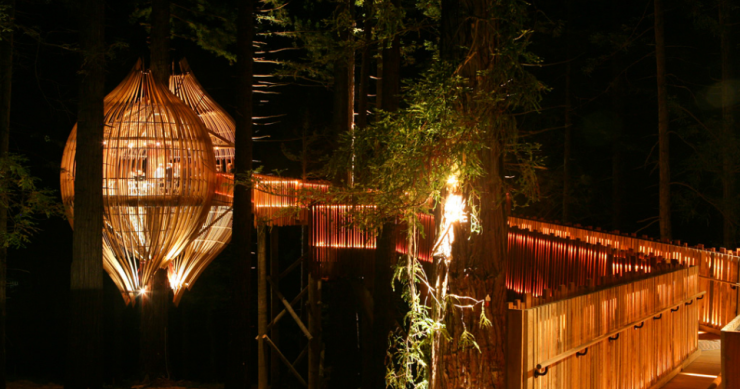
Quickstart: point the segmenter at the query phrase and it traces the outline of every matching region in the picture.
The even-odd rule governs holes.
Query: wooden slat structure
[[[143,68],[140,60],[122,82],[106,96],[104,103],[103,166],[104,236],[104,267],[119,289],[127,303],[133,301],[137,293],[141,293],[154,273],[174,260],[185,248],[193,235],[199,231],[209,213],[216,182],[213,145],[204,124],[189,107],[167,90],[167,86],[157,84],[149,71]],[[76,126],[69,136],[62,159],[61,192],[70,223],[73,219],[76,136]]]
[[[740,371],[737,367],[740,362],[740,316],[737,316],[726,325],[721,331],[721,368],[722,384],[724,388],[736,388],[740,387]]]
[[[621,284],[593,289],[570,287],[563,287],[556,291],[553,298],[534,298],[528,295],[525,300],[510,304],[508,339],[508,389],[583,388],[607,388],[636,389],[649,388],[677,370],[697,350],[699,307],[696,300],[704,298],[704,293],[699,290],[699,268],[658,266],[657,272],[639,277],[627,275],[620,278]]]
[[[507,263],[506,288],[519,294],[530,293],[536,296],[542,296],[545,290],[552,290],[560,285],[568,285],[574,282],[576,286],[601,285],[602,278],[633,273],[650,272],[660,258],[651,255],[647,256],[630,250],[621,250],[599,244],[592,244],[576,239],[545,234],[513,226],[509,228],[508,239],[509,258]]]
[[[234,151],[235,123],[233,119],[202,87],[192,72],[185,59],[180,61],[180,73],[171,75],[169,81],[169,90],[190,108],[204,124],[213,145],[213,152],[215,157],[216,183],[211,206],[207,216],[199,230],[191,239],[186,248],[168,265],[168,279],[173,292],[174,304],[178,304],[186,289],[190,289],[203,271],[225,248],[231,239],[233,214],[232,210],[233,196],[233,175],[230,171],[233,165]]]
[[[709,329],[717,332],[738,314],[738,295],[740,291],[737,287],[740,283],[740,259],[737,252],[725,250],[706,249],[701,245],[693,247],[677,242],[662,242],[648,239],[645,235],[641,239],[634,235],[621,234],[617,231],[609,232],[576,226],[563,225],[541,220],[533,220],[509,216],[509,226],[540,232],[545,234],[563,238],[578,239],[584,242],[606,246],[622,250],[628,250],[645,255],[659,256],[683,264],[699,267],[700,281],[700,289],[707,292],[707,298],[701,303],[701,325]]]

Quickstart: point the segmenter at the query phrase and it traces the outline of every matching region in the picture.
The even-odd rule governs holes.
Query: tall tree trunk
[[[358,128],[364,128],[367,124],[368,98],[370,79],[370,71],[372,59],[372,14],[373,0],[367,0],[365,3],[365,16],[363,30],[363,47],[360,70],[359,85],[357,96],[357,117],[356,124]]]
[[[149,283],[147,294],[142,295],[141,314],[140,362],[143,376],[152,379],[168,377],[166,354],[166,340],[168,324],[168,312],[170,297],[170,290],[166,270],[160,268]],[[165,88],[169,85],[170,13],[170,0],[152,0],[150,46],[151,70],[154,80]]]
[[[151,65],[150,67],[155,80],[166,87],[169,85],[170,67],[170,58],[169,54],[170,48],[170,0],[152,0],[151,29],[151,40],[150,51]]]
[[[151,280],[146,293],[141,296],[141,325],[140,348],[140,362],[142,375],[145,379],[152,380],[163,378],[169,378],[167,354],[168,309],[170,300],[170,289],[166,271],[160,269],[154,275]]]
[[[723,239],[725,247],[730,248],[734,247],[735,239],[733,226],[735,213],[734,199],[735,197],[733,163],[732,159],[735,152],[735,137],[733,133],[734,122],[733,99],[734,94],[731,84],[734,74],[732,53],[733,49],[731,29],[732,23],[731,17],[732,5],[731,0],[719,0],[719,21],[721,32],[722,106],[722,146],[722,173],[723,195]]]
[[[375,276],[373,292],[373,327],[370,369],[371,379],[369,383],[372,388],[385,388],[386,358],[389,341],[388,337],[394,326],[393,307],[393,294],[390,287],[393,274],[392,268],[396,255],[393,243],[396,231],[396,225],[391,220],[384,223],[380,232],[374,259],[374,272]],[[399,109],[400,77],[400,38],[395,36],[390,47],[383,47],[381,63],[379,67],[381,79],[377,94],[380,109],[387,112],[394,112]],[[392,0],[395,7],[400,6],[400,1]]]
[[[505,268],[507,252],[507,233],[503,178],[503,149],[501,128],[491,126],[485,130],[484,137],[487,147],[480,151],[478,156],[485,174],[472,183],[479,196],[479,232],[472,233],[469,222],[455,226],[454,236],[467,238],[455,240],[452,246],[452,259],[449,265],[449,293],[487,301],[485,309],[487,318],[493,323],[489,328],[480,323],[481,311],[480,306],[467,310],[451,308],[446,317],[446,329],[453,340],[440,342],[439,357],[432,389],[451,388],[503,388],[505,381],[505,360],[506,309]],[[496,10],[486,0],[468,0],[462,1],[442,0],[442,37],[440,49],[443,59],[459,67],[459,74],[466,79],[470,89],[486,88],[485,77],[480,77],[480,72],[495,70],[496,62],[495,51],[497,22],[491,22],[500,16],[490,14]],[[480,113],[484,107],[479,107],[473,98],[461,103],[461,113],[465,115],[467,110]],[[461,338],[466,331],[473,335],[480,349],[462,346]],[[507,120],[505,112],[489,114],[502,116],[497,120]],[[462,197],[467,198],[470,193],[464,193]]]
[[[659,212],[660,234],[662,240],[671,240],[670,192],[669,129],[669,116],[667,104],[667,92],[665,76],[666,74],[666,60],[664,36],[664,13],[662,2],[664,0],[654,0],[655,26],[654,24],[655,36],[657,79],[657,93],[659,120],[658,126],[659,148]]]
[[[334,110],[333,118],[334,138],[335,143],[339,141],[339,137],[352,131],[354,120],[354,75],[355,55],[354,50],[349,50],[339,57],[334,64],[334,100],[333,104]],[[351,12],[353,2],[349,0],[344,0],[338,4],[337,13]],[[339,39],[351,47],[351,31],[345,30],[340,32]],[[343,181],[351,185],[352,177],[352,173],[350,169],[345,177],[337,177],[336,184],[340,184]]]
[[[565,35],[566,53],[565,97],[564,128],[563,185],[562,218],[562,222],[569,222],[572,217],[570,207],[572,202],[571,173],[571,163],[572,129],[571,112],[572,108],[571,103],[571,75],[570,24],[572,23],[571,14],[571,1],[569,0],[566,5],[568,18]]]
[[[104,21],[104,2],[95,0],[83,0],[80,9],[80,39],[83,54],[81,72],[82,78],[80,83],[76,157],[75,202],[75,228],[73,238],[73,258],[71,267],[70,317],[66,388],[85,389],[102,387],[102,365],[103,259],[102,255],[103,225],[103,141],[105,62]]]
[[[612,228],[616,230],[621,230],[623,207],[623,195],[625,186],[624,173],[624,157],[623,120],[625,112],[624,109],[624,83],[621,75],[622,69],[620,54],[615,54],[612,58],[612,70],[613,82],[611,90],[612,98],[612,105],[614,113],[614,132],[612,146]],[[621,0],[614,0],[612,3],[612,17],[613,31],[618,31],[621,20]]]
[[[251,245],[253,219],[252,210],[251,188],[243,185],[237,185],[234,189],[233,216],[233,231],[230,246],[232,266],[232,318],[229,342],[228,377],[225,385],[225,389],[242,389],[251,387],[250,370],[253,364],[251,318],[252,290],[251,268],[252,266]],[[238,180],[247,179],[252,170],[252,101],[254,14],[254,0],[240,0],[238,4],[237,27],[237,84],[236,99],[237,103],[235,145],[235,173]]]
[[[8,6],[10,31],[0,33],[0,159],[8,158],[9,147],[10,117],[12,78],[13,28],[15,9],[15,0],[5,0],[1,4]],[[5,346],[6,326],[6,299],[7,277],[7,250],[4,246],[0,246],[0,389],[6,389],[6,350]],[[3,207],[0,210],[0,235],[4,236],[7,231],[7,209]]]

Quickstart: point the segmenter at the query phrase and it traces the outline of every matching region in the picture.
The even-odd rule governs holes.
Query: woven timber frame
[[[191,109],[167,90],[166,86],[155,83],[150,71],[143,69],[140,60],[128,75],[105,99],[103,192],[104,198],[104,267],[118,287],[127,303],[133,301],[136,293],[142,292],[155,272],[176,259],[202,227],[209,213],[217,179],[215,165],[214,147],[204,124]],[[76,132],[76,125],[70,135],[63,154],[61,177],[62,197],[71,225],[73,221]]]
[[[234,176],[232,170],[234,158],[235,121],[204,89],[193,74],[184,58],[180,63],[181,73],[170,76],[169,90],[192,109],[203,122],[209,134],[213,147],[217,180],[213,200],[205,220],[200,229],[182,252],[169,264],[168,273],[170,285],[173,291],[175,304],[179,304],[185,289],[190,289],[203,271],[225,248],[230,241],[232,233]]]

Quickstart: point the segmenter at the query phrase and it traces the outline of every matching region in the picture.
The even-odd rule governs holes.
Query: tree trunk
[[[155,274],[147,288],[147,293],[142,298],[140,361],[143,377],[153,379],[168,377],[166,354],[166,340],[168,324],[168,314],[170,291],[166,270],[160,268]],[[170,13],[170,0],[152,0],[150,45],[151,69],[154,80],[166,89],[169,85]]]
[[[571,196],[572,192],[571,183],[571,147],[572,143],[571,100],[571,69],[570,46],[570,23],[572,23],[570,10],[571,1],[567,2],[568,13],[568,22],[565,35],[566,43],[566,60],[565,91],[564,135],[563,178],[562,222],[569,222],[572,217],[570,207],[572,200]]]
[[[386,360],[387,350],[389,346],[388,334],[393,330],[394,321],[393,314],[393,294],[390,286],[393,275],[393,267],[396,255],[394,244],[396,225],[392,222],[385,222],[382,227],[377,244],[374,261],[373,314],[373,328],[371,358],[369,371],[371,375],[370,388],[385,388]],[[381,71],[381,85],[378,91],[379,108],[387,112],[394,112],[399,109],[400,77],[400,40],[397,35],[391,43],[391,48],[384,47],[382,51],[382,64],[378,67]],[[399,0],[393,0],[393,6],[400,6]]]
[[[8,157],[9,148],[10,116],[12,79],[13,30],[8,31],[0,34],[0,160]],[[6,299],[7,277],[7,248],[0,245],[0,389],[6,389],[6,350],[5,346],[6,328]],[[7,231],[7,209],[3,207],[0,210],[0,235],[5,235]],[[9,7],[9,25],[13,25],[15,10],[15,0],[6,0],[1,3]]]
[[[169,377],[167,361],[167,344],[166,340],[168,325],[168,309],[170,298],[170,290],[166,270],[160,269],[154,274],[145,294],[141,295],[141,322],[140,355],[141,373],[144,378],[150,380]]]
[[[75,192],[75,228],[73,238],[73,258],[71,266],[69,343],[68,347],[66,388],[83,389],[102,387],[102,365],[103,259],[102,255],[103,225],[103,134],[104,108],[105,58],[106,47],[104,40],[104,2],[93,0],[83,0],[80,9],[80,39],[83,52],[78,114]]]
[[[385,360],[389,343],[388,337],[393,328],[392,305],[392,296],[391,281],[393,274],[393,260],[396,255],[394,246],[395,224],[391,223],[384,223],[378,239],[375,255],[374,273],[375,277],[373,292],[373,322],[372,341],[370,353],[371,358],[369,372],[370,376],[369,388],[385,388],[386,365]]]
[[[440,343],[440,357],[433,389],[452,388],[503,388],[505,381],[506,306],[505,269],[507,250],[507,232],[503,193],[501,147],[494,141],[490,141],[491,148],[483,151],[480,156],[487,173],[475,183],[480,192],[480,232],[471,234],[469,223],[455,227],[455,237],[469,237],[469,239],[457,239],[453,245],[451,265],[449,271],[449,292],[457,295],[473,297],[478,300],[490,300],[485,308],[487,317],[492,323],[491,327],[480,326],[481,310],[479,306],[472,310],[449,309],[446,321],[446,328],[453,340]],[[480,353],[476,348],[461,346],[462,333],[467,330],[473,335],[480,348]]]
[[[170,48],[170,0],[152,0],[151,29],[151,42],[150,49],[151,65],[150,67],[155,80],[166,87],[169,85],[170,67],[170,58],[169,54]]]
[[[353,49],[343,54],[334,62],[334,102],[333,127],[334,129],[333,140],[338,144],[340,136],[344,134],[352,131],[354,119],[354,66],[355,62]],[[348,0],[343,0],[338,6],[338,13],[351,12],[353,3]],[[339,39],[347,43],[347,46],[351,46],[351,31],[341,31]],[[346,177],[337,177],[335,183],[340,185],[343,181],[351,185],[352,177],[352,172],[348,171]]]
[[[612,98],[612,105],[614,113],[614,133],[612,145],[612,229],[619,230],[622,228],[623,196],[625,186],[624,171],[624,155],[623,122],[625,114],[624,107],[624,81],[621,75],[623,68],[620,54],[615,54],[612,58],[612,70],[613,82],[611,90]],[[612,17],[613,31],[618,31],[621,21],[621,8],[622,4],[621,0],[614,0],[612,3]]]
[[[654,0],[655,25],[654,28],[655,34],[657,77],[657,93],[659,120],[658,124],[659,146],[659,212],[660,232],[661,240],[671,240],[670,189],[669,132],[669,116],[667,104],[667,93],[665,76],[666,74],[666,60],[664,36],[664,18],[662,0]]]
[[[478,191],[479,204],[467,204],[478,206],[480,231],[471,234],[470,223],[455,225],[454,236],[467,238],[456,239],[452,246],[452,257],[449,267],[449,293],[485,301],[485,315],[492,323],[491,327],[481,326],[481,305],[465,310],[450,308],[446,316],[446,328],[452,340],[440,342],[436,370],[431,389],[452,388],[503,388],[505,381],[506,305],[505,268],[507,252],[507,231],[505,209],[505,194],[503,182],[503,138],[498,127],[493,125],[484,129],[483,138],[487,145],[478,155],[484,174],[470,184]],[[440,46],[442,59],[458,67],[458,74],[465,78],[470,89],[489,88],[480,72],[494,70],[496,66],[495,48],[498,44],[495,37],[499,15],[491,15],[495,10],[486,0],[442,0],[442,37]],[[471,98],[460,104],[461,115],[469,112],[486,112],[490,109]],[[466,331],[473,335],[480,349],[462,345],[462,336]],[[506,112],[490,112],[489,115],[500,115],[500,120],[506,120]],[[463,193],[463,198],[469,198],[470,193]]]
[[[734,123],[733,100],[734,94],[731,84],[734,75],[733,68],[732,52],[734,49],[732,43],[732,24],[731,17],[732,7],[731,0],[719,0],[719,21],[721,32],[722,106],[722,148],[722,173],[723,195],[723,239],[725,247],[730,248],[734,247],[735,240],[733,224],[735,212],[734,200],[735,194],[734,185],[733,158],[735,141],[733,131]]]
[[[228,339],[229,343],[228,376],[225,385],[225,389],[242,389],[251,387],[251,381],[249,373],[253,363],[252,356],[252,319],[251,314],[252,292],[251,267],[252,267],[251,245],[253,219],[252,210],[251,188],[243,185],[237,185],[234,189],[232,240],[230,244],[231,260],[233,265],[232,278],[232,310],[231,335]],[[238,180],[248,179],[252,169],[252,92],[253,70],[254,0],[242,0],[238,3],[237,28],[237,101],[235,147],[235,173]]]
[[[392,112],[398,110],[400,99],[400,65],[401,61],[400,54],[400,38],[397,34],[391,43],[390,47],[384,46],[382,52],[381,83],[381,87],[378,92],[379,100],[379,106],[383,111]],[[400,0],[392,0],[393,7],[400,7]]]
[[[357,117],[356,124],[358,128],[365,128],[367,124],[368,98],[370,79],[370,71],[372,59],[372,31],[372,13],[373,1],[369,0],[365,2],[365,11],[363,48],[361,61],[359,85],[357,97]]]

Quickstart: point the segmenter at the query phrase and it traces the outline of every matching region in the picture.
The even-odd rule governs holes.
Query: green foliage
[[[63,207],[55,198],[55,192],[47,189],[38,188],[39,179],[31,175],[28,168],[24,166],[26,159],[21,156],[11,154],[4,158],[0,158],[0,205],[8,211],[8,230],[4,235],[0,235],[0,245],[5,248],[10,247],[20,248],[30,241],[30,237],[38,231],[36,220],[38,216],[50,217],[63,215]]]

